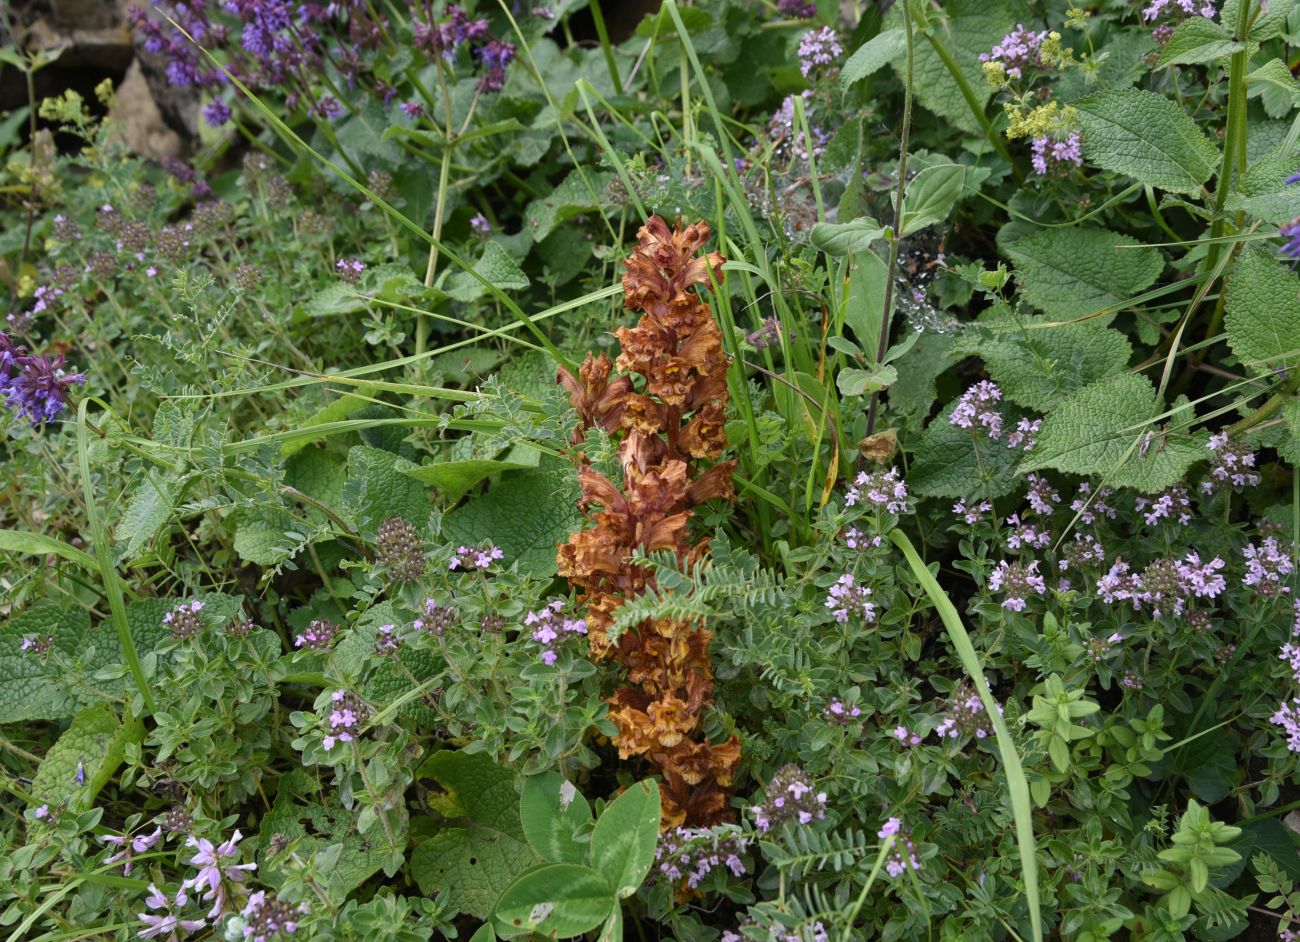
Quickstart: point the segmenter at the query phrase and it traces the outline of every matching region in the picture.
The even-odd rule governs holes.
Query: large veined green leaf
[[[1300,278],[1275,257],[1261,250],[1244,251],[1228,286],[1225,322],[1229,345],[1246,369],[1255,375],[1266,374],[1278,368],[1293,367],[1300,359]]]
[[[1164,261],[1158,249],[1141,245],[1131,238],[1100,228],[1046,229],[1010,243],[1005,249],[1016,266],[1017,283],[1024,300],[1058,319],[1073,319],[1120,308],[1132,297],[1153,284],[1164,268]]]
[[[1126,89],[1100,93],[1071,103],[1078,113],[1085,158],[1095,166],[1127,175],[1143,183],[1175,193],[1195,194],[1215,171],[1218,161],[1218,148],[1200,129],[1181,105],[1162,95],[1136,89]]]

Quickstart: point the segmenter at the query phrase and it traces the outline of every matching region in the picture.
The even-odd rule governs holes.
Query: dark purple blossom
[[[208,125],[215,128],[223,126],[232,118],[232,112],[229,106],[221,99],[215,99],[203,108],[202,112],[204,119]]]
[[[68,405],[71,386],[85,383],[85,373],[69,374],[64,370],[65,359],[61,356],[25,356],[15,361],[21,372],[8,376],[2,389],[7,393],[7,404],[29,420],[33,427],[51,420]],[[0,362],[3,362],[4,349],[0,349]]]

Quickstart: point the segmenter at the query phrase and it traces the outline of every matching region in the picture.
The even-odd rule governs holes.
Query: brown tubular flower
[[[691,542],[687,528],[695,505],[714,498],[733,499],[732,461],[721,462],[728,394],[721,332],[711,310],[692,287],[722,280],[723,256],[716,252],[695,256],[711,235],[706,222],[672,228],[655,215],[641,228],[623,280],[627,308],[643,312],[636,326],[615,331],[622,348],[615,365],[624,374],[613,379],[609,359],[588,356],[576,378],[565,369],[558,375],[580,417],[574,441],[581,442],[587,429],[598,426],[618,440],[623,488],[588,467],[580,467],[581,507],[590,523],[558,548],[559,573],[581,591],[593,657],[616,660],[626,669],[629,682],[609,699],[621,759],[643,756],[663,774],[663,827],[711,825],[727,818],[727,795],[741,754],[737,737],[716,744],[703,741],[700,722],[713,690],[708,630],[698,623],[668,619],[651,619],[611,640],[608,633],[620,606],[654,586],[652,573],[629,562],[635,551],[672,550],[684,566],[706,554],[707,538]]]

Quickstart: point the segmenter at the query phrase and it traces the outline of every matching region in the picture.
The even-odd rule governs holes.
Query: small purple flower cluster
[[[1084,645],[1085,653],[1094,664],[1101,664],[1110,654],[1114,646],[1123,640],[1122,635],[1116,632],[1107,637],[1098,636],[1091,639]]]
[[[853,573],[845,573],[830,587],[824,606],[830,610],[837,623],[847,623],[851,616],[866,622],[875,621],[876,609],[870,598],[872,592],[869,587],[857,585]]]
[[[258,890],[250,895],[241,914],[245,922],[243,937],[250,942],[272,942],[277,936],[296,934],[300,919],[310,912],[304,904],[292,904],[277,898],[268,898],[265,891]]]
[[[455,609],[448,606],[442,606],[435,600],[429,597],[424,604],[424,615],[413,622],[414,628],[434,637],[441,638],[447,630],[457,619],[457,613]]]
[[[1052,540],[1051,531],[1046,527],[1030,521],[1022,521],[1019,514],[1013,514],[1008,517],[1007,522],[1012,529],[1007,539],[1008,547],[1015,550],[1042,549],[1050,545]]]
[[[959,500],[954,504],[952,509],[954,514],[962,518],[967,525],[973,526],[980,522],[986,514],[993,510],[992,505],[989,501],[973,502],[968,503],[963,500]]]
[[[1276,537],[1269,535],[1262,539],[1258,545],[1253,542],[1247,544],[1242,551],[1246,566],[1246,571],[1241,583],[1252,588],[1262,597],[1270,597],[1291,592],[1290,587],[1283,584],[1283,578],[1290,575],[1293,570],[1293,564],[1289,553],[1280,546]]]
[[[525,626],[531,630],[532,639],[542,646],[540,660],[548,666],[553,665],[559,657],[553,645],[560,639],[576,635],[586,636],[587,632],[587,625],[584,619],[567,617],[564,613],[565,601],[555,598],[546,604],[541,610],[527,613],[524,620]]]
[[[897,878],[909,869],[913,871],[919,871],[920,864],[909,832],[904,829],[900,818],[890,817],[878,832],[878,838],[882,840],[893,837],[894,843],[886,860],[886,869],[890,876]]]
[[[1286,735],[1287,748],[1292,752],[1300,753],[1300,699],[1295,699],[1290,702],[1283,702],[1278,709],[1269,719],[1272,724],[1282,727]]]
[[[359,284],[362,273],[367,269],[365,263],[355,258],[339,258],[335,265],[338,276],[346,283],[354,285]]]
[[[982,428],[990,440],[999,441],[1006,435],[1006,443],[1009,448],[1021,448],[1025,451],[1032,450],[1036,443],[1036,436],[1041,426],[1041,419],[1020,418],[1014,430],[1004,430],[1005,419],[997,404],[1002,400],[1002,391],[996,383],[985,379],[968,388],[949,415],[949,422],[955,426],[968,429]]]
[[[327,720],[327,732],[322,741],[322,747],[327,751],[331,751],[338,742],[346,743],[354,741],[364,723],[368,720],[370,713],[368,706],[355,695],[340,689],[331,693],[331,705]]]
[[[1132,572],[1130,565],[1121,558],[1117,558],[1106,574],[1097,581],[1097,595],[1107,604],[1128,600],[1136,611],[1147,605],[1154,617],[1183,615],[1191,599],[1213,599],[1226,589],[1226,578],[1220,573],[1227,565],[1219,556],[1203,563],[1197,551],[1191,551],[1180,560],[1160,559],[1152,561],[1140,574]]]
[[[1192,518],[1190,501],[1187,489],[1180,485],[1174,485],[1152,498],[1140,495],[1135,501],[1135,510],[1143,514],[1145,522],[1151,527],[1163,520],[1176,521],[1181,527],[1190,522]]]
[[[1006,597],[1001,603],[1004,609],[1019,612],[1024,611],[1031,596],[1042,596],[1046,591],[1046,585],[1043,578],[1037,571],[1038,561],[1034,560],[1026,564],[1020,563],[1011,564],[1004,560],[990,573],[988,584],[989,590],[1005,593]]]
[[[846,506],[854,506],[864,501],[877,509],[883,508],[890,514],[901,514],[909,511],[907,485],[901,478],[897,468],[891,468],[887,471],[859,472],[846,494],[845,501]]]
[[[1240,443],[1230,442],[1228,432],[1224,431],[1211,436],[1208,446],[1215,454],[1214,461],[1208,472],[1209,477],[1201,483],[1200,488],[1203,494],[1212,494],[1221,486],[1226,485],[1236,488],[1252,487],[1260,483],[1260,475],[1255,471],[1257,454]]]
[[[1070,542],[1062,549],[1058,564],[1061,571],[1066,571],[1072,568],[1080,569],[1091,564],[1104,564],[1106,560],[1106,555],[1103,548],[1096,538],[1091,534],[1076,532]]]
[[[775,143],[775,153],[779,156],[806,164],[809,159],[809,142],[795,122],[794,95],[785,98],[770,120],[767,129],[767,135]],[[808,125],[812,156],[817,157],[823,154],[831,135],[813,121],[811,104],[812,90],[808,89],[801,93]]]
[[[99,839],[103,842],[120,849],[104,860],[104,865],[123,863],[123,876],[130,876],[134,867],[133,856],[144,853],[153,847],[162,836],[162,827],[156,827],[153,832],[146,834],[139,834],[133,837],[126,835],[105,835]]]
[[[24,636],[20,644],[20,652],[30,652],[44,657],[53,647],[56,638],[51,632],[43,635]]]
[[[777,11],[783,16],[802,19],[807,19],[815,16],[817,11],[815,2],[811,0],[777,0]]]
[[[377,627],[373,649],[375,654],[381,657],[390,657],[396,654],[404,645],[404,639],[394,624],[385,624]]]
[[[414,581],[424,574],[426,562],[422,540],[413,525],[402,517],[393,517],[385,520],[377,531],[375,543],[375,557],[377,562],[388,568],[394,579],[400,582]]]
[[[869,536],[855,527],[851,527],[844,533],[845,544],[848,548],[856,550],[865,550],[869,548],[881,548],[884,539],[879,535]]]
[[[1214,0],[1151,0],[1150,4],[1142,10],[1143,19],[1147,22],[1152,22],[1164,15],[1183,16],[1191,16],[1196,15],[1209,19],[1213,19],[1217,12]]]
[[[1018,79],[1022,77],[1024,69],[1042,67],[1043,63],[1040,54],[1040,47],[1048,35],[1047,30],[1036,32],[1027,29],[1020,23],[1013,31],[1005,35],[1000,42],[994,45],[990,51],[979,56],[981,62],[998,62],[1002,64],[1008,77]]]
[[[256,863],[240,864],[233,863],[239,856],[238,844],[242,837],[238,828],[229,839],[218,845],[205,838],[188,837],[185,844],[195,849],[197,853],[187,862],[192,866],[199,868],[199,872],[182,884],[182,890],[205,888],[199,898],[214,904],[206,917],[213,921],[224,913],[227,896],[234,885],[243,883],[248,872],[257,869]]]
[[[5,404],[27,420],[32,428],[52,420],[69,404],[71,386],[85,383],[85,373],[68,374],[65,369],[65,358],[61,355],[30,356],[25,347],[14,343],[7,333],[0,332],[0,395],[5,396]]]
[[[341,630],[339,626],[325,619],[318,619],[312,621],[307,628],[295,637],[295,646],[300,649],[307,648],[317,651],[327,651],[335,638]]]
[[[204,623],[201,613],[204,607],[203,601],[194,600],[189,602],[183,602],[163,617],[163,624],[169,628],[173,639],[180,640],[193,637],[203,630]]]
[[[956,739],[965,736],[971,736],[980,740],[987,738],[993,731],[992,723],[978,693],[963,683],[953,691],[952,695],[944,704],[944,716],[934,733],[940,738]]]
[[[831,27],[827,26],[819,29],[810,31],[802,36],[798,49],[802,74],[807,78],[824,66],[828,66],[844,52],[839,42],[837,32]]]
[[[145,899],[146,909],[157,911],[141,913],[137,917],[145,924],[138,935],[143,938],[156,938],[162,936],[174,941],[178,929],[187,935],[205,926],[206,922],[202,919],[186,919],[181,917],[180,913],[188,904],[187,884],[179,888],[173,897],[166,896],[153,882],[148,885],[149,892]]]
[[[823,715],[827,720],[836,725],[848,725],[862,716],[862,711],[859,707],[846,705],[841,699],[835,698],[823,709]]]
[[[1077,490],[1077,495],[1070,505],[1070,509],[1076,513],[1082,523],[1092,525],[1100,518],[1115,519],[1117,514],[1116,510],[1108,501],[1113,494],[1111,488],[1101,487],[1094,496],[1091,484],[1085,481],[1080,483]]]
[[[779,828],[787,822],[795,821],[802,826],[824,818],[827,799],[826,792],[816,792],[811,780],[803,770],[793,765],[786,765],[777,771],[766,788],[766,800],[750,809],[759,832],[765,833]]]
[[[1036,137],[1031,140],[1031,163],[1036,173],[1040,176],[1047,175],[1050,171],[1069,166],[1077,167],[1082,166],[1081,134],[1077,131],[1073,131],[1063,138],[1057,138],[1049,136]]]
[[[1279,235],[1287,241],[1281,249],[1282,254],[1295,261],[1300,261],[1300,215],[1289,222],[1279,227]]]
[[[690,889],[695,889],[714,870],[725,866],[732,876],[739,878],[745,875],[746,868],[741,856],[749,846],[750,840],[736,825],[721,825],[710,828],[697,828],[677,827],[661,836],[655,852],[656,876],[674,884],[684,880]]]
[[[504,87],[506,67],[515,59],[517,50],[514,45],[492,37],[487,19],[471,19],[460,7],[453,5],[447,8],[445,20],[441,23],[416,19],[412,25],[413,37],[416,48],[432,56],[438,56],[448,62],[457,61],[461,47],[471,48],[473,56],[485,70],[477,86],[478,93],[497,93]]]
[[[922,740],[922,736],[914,732],[904,725],[900,725],[891,730],[891,735],[901,744],[905,746],[916,746],[921,744]]]
[[[761,326],[756,330],[746,335],[746,340],[749,344],[757,349],[780,346],[782,337],[787,335],[779,318],[775,316],[771,316],[764,319]],[[793,340],[796,334],[792,329],[788,334],[788,339]]]
[[[449,569],[455,571],[486,570],[495,562],[504,558],[504,552],[499,546],[484,544],[478,547],[464,546],[459,546],[449,563]]]

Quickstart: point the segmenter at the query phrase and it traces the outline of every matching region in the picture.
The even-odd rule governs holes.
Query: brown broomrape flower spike
[[[724,427],[728,395],[721,333],[710,308],[692,288],[722,281],[723,256],[717,252],[695,257],[711,234],[706,222],[672,228],[655,215],[641,228],[623,280],[627,308],[643,312],[636,326],[615,331],[622,350],[614,364],[623,375],[613,378],[609,358],[588,356],[576,378],[563,368],[558,375],[580,417],[574,441],[581,442],[587,429],[598,426],[619,441],[623,488],[587,466],[580,467],[581,507],[591,524],[558,547],[559,573],[581,590],[593,657],[616,660],[626,668],[628,683],[609,699],[620,757],[644,756],[663,773],[663,827],[709,825],[727,818],[726,788],[731,785],[740,754],[737,737],[716,745],[701,739],[701,719],[714,687],[708,649],[711,632],[697,622],[651,619],[611,641],[608,632],[618,607],[653,586],[653,574],[629,561],[635,551],[672,550],[684,566],[705,556],[708,539],[689,542],[688,525],[694,506],[712,498],[733,499],[732,461],[717,462],[725,444]],[[644,381],[636,385],[628,374],[638,374]]]

